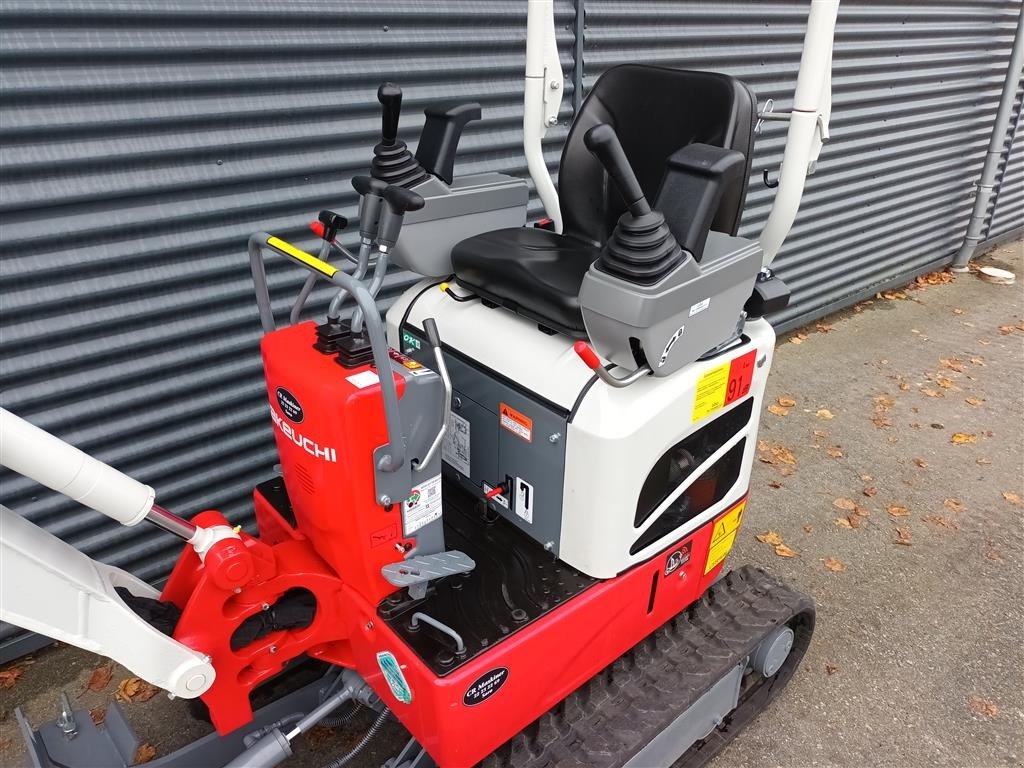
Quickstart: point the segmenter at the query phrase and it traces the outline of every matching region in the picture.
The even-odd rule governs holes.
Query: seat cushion
[[[484,233],[461,241],[452,249],[452,263],[458,283],[489,301],[501,305],[535,321],[552,330],[577,338],[586,338],[586,333],[578,298],[583,278],[589,267],[599,255],[599,249],[576,239],[538,228],[511,228]]]

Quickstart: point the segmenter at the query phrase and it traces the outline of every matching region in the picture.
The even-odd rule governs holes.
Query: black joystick
[[[360,195],[359,214],[359,227],[361,239],[367,244],[371,243],[376,235],[383,198],[383,193],[387,187],[386,183],[370,176],[357,176],[352,178],[352,185],[355,191]]]
[[[619,219],[597,262],[598,268],[632,282],[651,285],[661,279],[685,259],[687,254],[682,250],[666,224],[663,214],[651,208],[613,128],[607,124],[599,124],[588,130],[584,137],[584,143],[602,164],[627,205],[627,209]]]
[[[420,182],[426,177],[426,173],[408,149],[406,143],[397,139],[398,127],[402,101],[402,91],[397,84],[385,82],[378,88],[378,100],[382,106],[382,128],[381,141],[374,147],[374,157],[371,167],[371,175],[384,183],[410,187]]]
[[[382,213],[377,234],[378,245],[385,249],[393,247],[397,242],[404,219],[404,215],[408,212],[419,210],[425,206],[424,198],[417,193],[400,186],[392,185],[384,191],[383,196],[385,207]]]

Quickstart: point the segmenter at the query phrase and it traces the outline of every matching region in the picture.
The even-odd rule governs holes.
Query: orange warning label
[[[533,420],[527,416],[504,403],[500,403],[499,412],[499,422],[501,427],[509,431],[528,442],[532,442]]]
[[[720,516],[715,520],[711,538],[709,550],[704,572],[707,574],[723,561],[733,545],[742,520],[745,507],[746,499],[743,500]]]

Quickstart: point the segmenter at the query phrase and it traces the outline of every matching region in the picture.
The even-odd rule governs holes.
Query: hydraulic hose
[[[389,709],[385,708],[378,716],[368,730],[355,746],[348,752],[330,762],[325,768],[341,768],[347,764],[361,753],[375,737],[379,734],[391,713]]]

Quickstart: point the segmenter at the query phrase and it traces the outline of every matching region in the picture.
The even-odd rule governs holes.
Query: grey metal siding
[[[6,407],[154,486],[162,503],[185,514],[218,507],[234,521],[246,522],[252,485],[270,475],[275,458],[267,424],[257,344],[259,332],[245,260],[245,239],[263,228],[313,248],[305,223],[322,207],[353,211],[349,177],[365,168],[380,125],[374,89],[389,77],[405,87],[402,138],[414,139],[426,101],[459,97],[482,101],[485,120],[466,131],[457,166],[464,172],[496,169],[526,176],[520,145],[525,3],[499,1],[327,0],[5,0],[0,6],[0,396]],[[778,266],[796,290],[796,303],[776,320],[786,328],[851,300],[882,283],[949,260],[963,233],[998,97],[1019,1],[989,0],[905,4],[843,1],[836,48],[834,134]],[[589,86],[608,65],[635,60],[737,73],[784,111],[799,60],[807,3],[625,2],[558,0],[558,30],[566,87],[561,125],[549,133],[549,165],[554,169],[575,99],[574,81]],[[179,545],[149,528],[124,529],[10,474],[2,474],[0,499],[89,554],[156,581],[166,573]],[[758,179],[779,163],[785,126],[769,122],[760,138],[743,233],[756,234],[772,198]],[[303,276],[279,260],[269,270],[281,315]],[[995,231],[1024,195],[1003,184],[993,222]],[[16,652],[25,635],[0,626],[0,657]],[[387,280],[384,306],[413,278],[397,272]],[[576,5],[585,8],[583,38],[576,38]]]
[[[1024,79],[1022,79],[1017,95],[1005,144],[1005,150],[994,195],[994,200],[989,213],[990,218],[986,237],[987,241],[997,241],[1013,234],[1024,228],[1024,128],[1022,116],[1024,112]]]
[[[832,141],[822,152],[817,173],[809,179],[799,217],[774,266],[793,290],[792,305],[772,319],[778,330],[785,330],[859,299],[881,286],[949,262],[962,241],[973,202],[973,191],[988,143],[1020,7],[1019,0],[970,0],[915,3],[842,0],[834,47]],[[772,97],[777,112],[789,109],[802,46],[808,4],[789,2],[700,2],[587,0],[583,74],[587,87],[609,66],[634,61],[677,67],[725,71],[747,81],[763,104]],[[786,124],[766,121],[756,143],[753,172],[741,234],[756,237],[770,210],[773,194],[760,180],[765,169],[775,177],[784,145]]]

